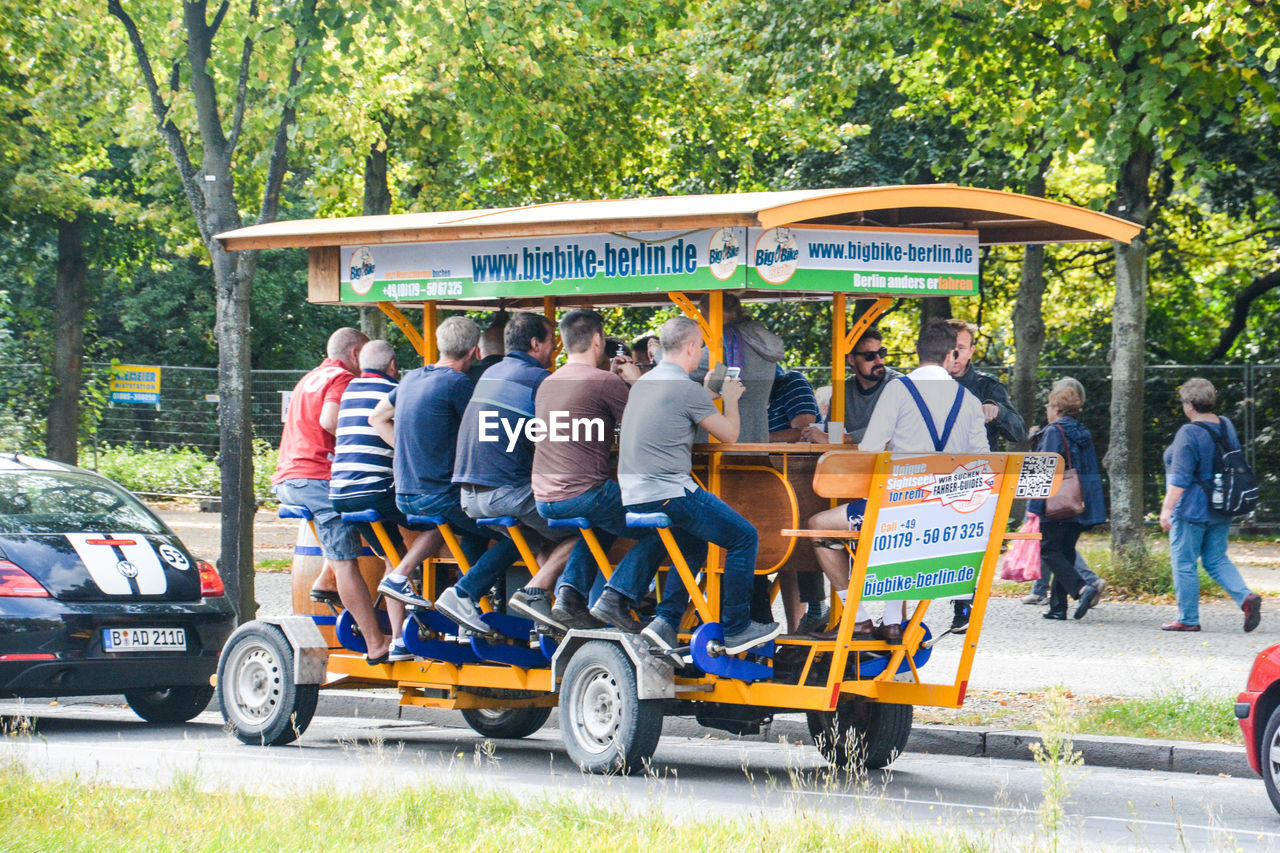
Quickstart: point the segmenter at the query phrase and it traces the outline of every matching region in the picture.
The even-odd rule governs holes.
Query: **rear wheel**
[[[835,712],[809,712],[807,716],[810,734],[823,757],[834,767],[841,770],[855,771],[884,768],[904,751],[911,730],[913,706],[905,705],[854,700],[842,703]]]
[[[189,721],[205,710],[213,696],[214,688],[209,686],[185,686],[157,690],[125,692],[124,696],[131,709],[142,719],[152,723],[180,723]]]
[[[501,739],[515,739],[527,737],[540,729],[546,722],[552,709],[548,707],[525,707],[523,708],[465,709],[461,711],[463,718],[473,730],[486,737]]]
[[[296,685],[293,680],[293,651],[282,631],[276,625],[255,621],[239,627],[227,642],[220,659],[217,684],[223,717],[241,741],[249,744],[280,745],[292,742],[306,730],[314,714],[318,697],[318,685]]]
[[[630,773],[640,771],[656,749],[663,723],[663,700],[638,700],[635,670],[625,652],[615,643],[597,640],[586,643],[571,657],[561,685],[560,724],[569,755],[582,770],[595,773],[622,772]]]

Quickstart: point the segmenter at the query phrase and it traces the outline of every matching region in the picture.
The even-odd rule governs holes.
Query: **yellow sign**
[[[161,366],[132,365],[114,365],[112,369],[113,374],[110,385],[110,398],[112,403],[125,403],[155,405],[160,404]]]

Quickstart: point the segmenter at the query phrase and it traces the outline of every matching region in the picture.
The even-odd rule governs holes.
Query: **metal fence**
[[[1268,524],[1280,523],[1280,365],[1247,364],[1243,365],[1158,365],[1146,367],[1144,454],[1145,497],[1149,512],[1158,510],[1164,487],[1162,454],[1183,419],[1177,395],[1178,386],[1193,375],[1208,378],[1218,388],[1218,412],[1233,420],[1249,461],[1260,480],[1262,501],[1255,520]],[[161,369],[161,403],[157,406],[107,402],[106,386],[110,365],[88,364],[85,373],[85,397],[90,414],[82,428],[82,438],[98,445],[124,445],[154,447],[193,446],[211,456],[218,450],[216,369],[166,366]],[[44,412],[51,383],[47,369],[37,364],[4,366],[7,382],[0,386],[0,443],[4,449],[38,452],[43,444]],[[1093,434],[1098,453],[1104,453],[1109,444],[1111,388],[1109,367],[1089,365],[1051,365],[1040,368],[1041,405],[1053,380],[1072,375],[1085,386],[1087,400],[1081,419]],[[255,437],[277,446],[280,437],[283,400],[305,371],[252,371],[252,417]],[[800,367],[816,387],[829,383],[830,367]],[[986,370],[1007,381],[1009,368],[984,366]]]

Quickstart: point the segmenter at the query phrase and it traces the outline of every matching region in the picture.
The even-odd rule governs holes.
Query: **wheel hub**
[[[617,683],[610,673],[601,668],[583,675],[578,697],[572,708],[574,727],[583,746],[594,752],[601,752],[614,743],[621,724],[622,708],[622,697]]]
[[[252,722],[259,722],[269,717],[280,700],[281,676],[279,666],[270,651],[262,646],[255,645],[242,650],[233,664],[233,705],[241,717]]]

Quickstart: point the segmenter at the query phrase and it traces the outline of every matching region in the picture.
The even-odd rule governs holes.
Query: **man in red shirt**
[[[330,501],[330,483],[341,397],[350,381],[359,374],[359,353],[369,339],[357,329],[346,327],[336,330],[327,341],[327,358],[298,382],[290,397],[280,445],[279,461],[271,483],[280,502],[309,508],[327,565],[312,588],[312,599],[332,601],[334,577],[341,602],[351,611],[368,646],[368,657],[371,662],[385,661],[391,640],[381,632],[357,562],[363,545],[357,527],[343,522]]]

